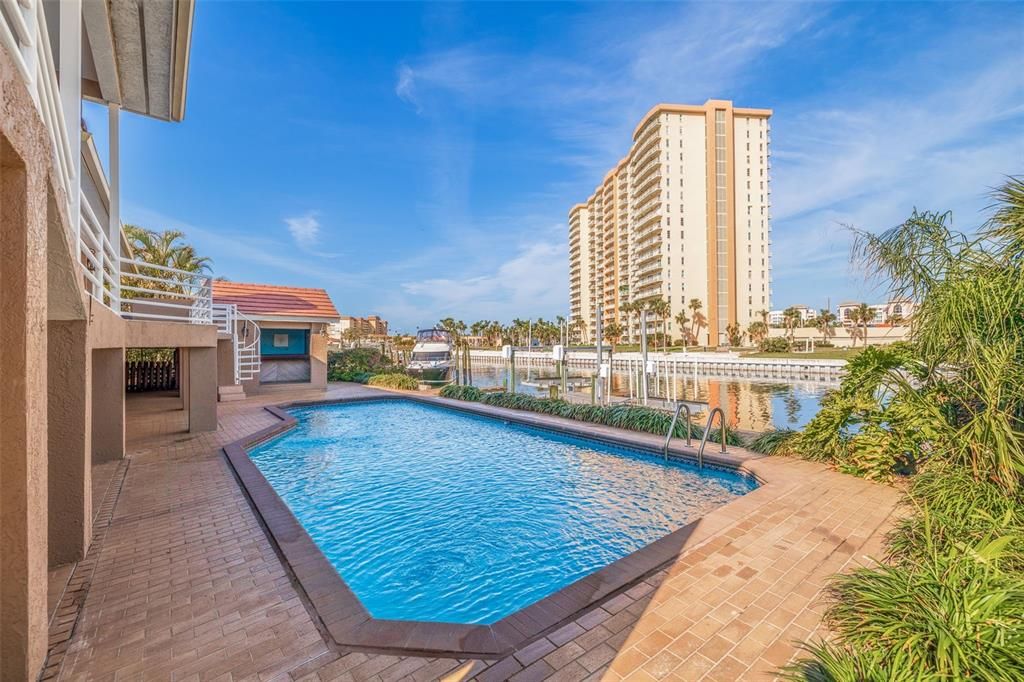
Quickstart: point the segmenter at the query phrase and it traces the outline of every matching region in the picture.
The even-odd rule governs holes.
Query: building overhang
[[[340,322],[340,318],[331,318],[308,316],[291,316],[283,315],[279,316],[271,315],[261,315],[256,313],[246,312],[246,316],[258,323],[267,323],[268,324],[277,322],[298,323],[330,324]]]
[[[127,111],[166,121],[181,121],[184,116],[195,0],[101,0],[83,3],[82,90],[84,98],[106,105],[115,104]]]

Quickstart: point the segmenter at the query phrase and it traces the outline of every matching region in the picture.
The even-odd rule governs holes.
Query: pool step
[[[239,385],[218,386],[218,400],[221,402],[227,402],[243,400],[246,398],[243,387]]]

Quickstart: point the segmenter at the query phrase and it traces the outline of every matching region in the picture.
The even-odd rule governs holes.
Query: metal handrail
[[[686,443],[689,448],[692,444],[691,427],[692,414],[689,406],[685,403],[678,403],[675,410],[665,441],[663,449],[663,456],[667,462],[669,446],[681,410],[685,410],[687,415],[686,420]]]
[[[726,453],[727,428],[725,423],[723,410],[719,407],[715,407],[710,411],[707,422],[705,426],[698,452],[698,465],[701,469],[703,465],[703,454],[708,438],[715,414],[719,413],[721,426],[720,430],[721,452]]]

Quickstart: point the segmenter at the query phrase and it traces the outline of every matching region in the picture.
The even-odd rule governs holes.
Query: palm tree
[[[612,348],[612,352],[614,353],[615,345],[620,341],[623,331],[622,325],[616,322],[612,322],[604,328],[604,334],[606,338],[608,338]]]
[[[692,298],[689,303],[688,306],[692,313],[691,320],[691,335],[695,344],[699,345],[698,334],[699,330],[704,326],[706,319],[701,311],[703,307],[702,301],[697,298]]]
[[[685,352],[685,346],[689,340],[689,332],[686,328],[686,326],[690,321],[684,310],[680,311],[674,318],[674,320],[680,328]]]
[[[752,342],[759,344],[768,336],[769,328],[765,321],[753,321],[748,327],[747,333]]]
[[[661,323],[662,333],[662,351],[664,352],[667,347],[665,338],[667,331],[666,323],[670,312],[670,305],[665,299],[659,298],[655,298],[648,301],[648,309]]]
[[[865,347],[867,346],[868,336],[868,323],[874,319],[874,312],[867,303],[862,302],[852,311],[851,318],[855,325],[860,325],[862,332],[861,333]]]
[[[632,314],[635,310],[635,304],[631,302],[627,302],[620,304],[619,309],[623,315],[625,320],[625,327],[624,332],[627,338],[627,342],[632,343]]]
[[[200,257],[192,246],[184,242],[184,233],[177,230],[153,231],[136,225],[126,224],[124,230],[132,256],[136,260],[155,265],[198,274],[209,271],[213,261],[207,257]],[[129,278],[126,286],[155,291],[174,292],[182,292],[184,287],[167,283],[168,280],[189,283],[193,281],[188,275],[176,275],[154,268],[149,270],[143,266],[135,266],[135,272],[140,275],[160,279],[164,282],[155,282],[149,279]],[[134,292],[129,287],[121,292],[125,298],[139,297],[141,292]]]
[[[794,341],[796,324],[802,319],[800,311],[796,308],[791,306],[784,310],[783,315],[783,321],[786,331],[786,335],[789,339],[791,343]]]
[[[817,328],[822,334],[822,341],[827,344],[829,336],[832,334],[832,326],[836,319],[836,317],[829,309],[821,309],[817,317],[815,318],[814,323]]]
[[[588,323],[584,318],[580,317],[573,321],[572,326],[579,335],[579,343],[584,344],[588,343]]]
[[[439,321],[438,326],[446,331],[451,335],[455,345],[459,345],[461,338],[465,333],[467,329],[467,325],[464,321],[458,320],[448,317]]]
[[[731,346],[740,346],[742,343],[743,331],[738,323],[732,323],[726,326],[726,333]]]

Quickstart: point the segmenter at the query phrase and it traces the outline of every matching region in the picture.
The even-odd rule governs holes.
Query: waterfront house
[[[121,227],[120,122],[122,112],[176,123],[184,118],[193,10],[192,0],[147,4],[138,3],[23,0],[5,3],[0,20],[0,212],[0,294],[5,322],[0,328],[0,539],[0,680],[36,679],[47,652],[48,592],[59,594],[69,566],[84,556],[92,538],[92,467],[125,457],[125,359],[128,349],[170,349],[178,359],[177,391],[163,404],[176,415],[174,423],[190,433],[216,430],[218,318],[208,273],[185,272],[135,260]],[[83,98],[107,108],[106,148],[103,155],[82,123]]]

